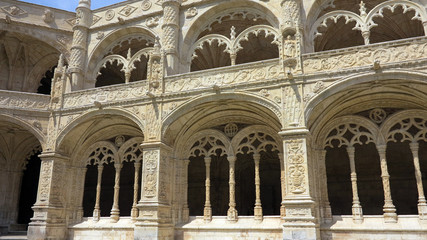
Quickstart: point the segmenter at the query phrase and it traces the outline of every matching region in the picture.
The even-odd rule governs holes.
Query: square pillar
[[[143,162],[141,190],[141,199],[138,204],[139,215],[135,224],[134,240],[147,240],[156,239],[160,240],[173,239],[174,233],[174,228],[172,222],[171,193],[171,184],[173,181],[172,175],[173,169],[173,163],[170,156],[171,152],[171,148],[160,142],[151,142],[141,144],[143,151]]]
[[[63,192],[65,184],[66,164],[69,158],[54,152],[46,152],[38,156],[42,159],[40,173],[37,197],[37,201],[33,207],[34,215],[29,225],[28,232],[28,239],[31,240],[54,239],[65,239],[67,231],[66,220],[66,210],[62,201]]]
[[[311,240],[320,239],[320,234],[319,225],[315,217],[315,208],[316,204],[311,196],[314,186],[310,186],[309,175],[310,174],[307,156],[307,138],[308,130],[305,128],[291,128],[278,133],[282,136],[284,148],[284,162],[286,191],[284,200],[282,204],[285,208],[283,236],[283,240],[294,240],[298,239]]]

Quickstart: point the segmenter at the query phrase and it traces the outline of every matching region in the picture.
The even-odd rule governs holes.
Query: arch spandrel
[[[211,136],[215,137],[216,138],[221,141],[225,148],[225,154],[228,156],[234,156],[233,151],[231,147],[230,141],[227,136],[223,133],[217,130],[211,129],[206,129],[196,133],[188,139],[186,143],[183,146],[183,151],[181,151],[180,156],[181,159],[187,159],[190,155],[191,149],[195,142],[199,140],[204,137]]]
[[[90,165],[94,165],[107,164],[110,162],[120,161],[119,159],[117,147],[112,143],[108,141],[100,141],[93,144],[84,152],[83,157],[81,160],[81,164],[79,164],[83,166]],[[107,153],[103,153],[101,150],[101,154],[103,155],[102,159],[95,159],[99,157],[99,154],[96,154],[98,148],[105,148],[105,151],[109,151],[113,152],[111,154]],[[94,151],[95,155],[91,156]]]
[[[385,120],[381,126],[379,130],[381,134],[385,137],[384,143],[386,143],[388,140],[389,135],[392,128],[401,121],[407,119],[422,118],[420,119],[427,120],[427,110],[416,109],[413,110],[406,110],[398,112],[392,115]],[[424,131],[421,128],[420,131]],[[416,138],[413,139],[416,141]],[[412,141],[412,137],[411,135],[411,139]]]
[[[274,144],[276,144],[277,145],[272,148],[276,148],[280,151],[279,152],[283,153],[283,147],[282,140],[278,134],[278,132],[276,132],[272,129],[269,127],[261,125],[253,125],[245,128],[239,131],[233,138],[231,142],[231,147],[232,145],[233,152],[237,154],[239,151],[239,146],[244,138],[245,138],[250,134],[254,133],[261,132],[269,136],[274,139]],[[272,144],[273,143],[268,142],[268,144]]]

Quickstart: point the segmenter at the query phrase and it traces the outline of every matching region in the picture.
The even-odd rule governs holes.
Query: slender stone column
[[[81,190],[77,198],[78,199],[80,199],[80,204],[77,208],[77,211],[75,221],[76,223],[82,221],[84,214],[83,202],[84,192],[84,186],[86,175],[88,169],[87,166],[86,166],[80,169],[78,167],[77,170],[77,175],[75,181],[77,181],[80,186],[80,188],[76,188]]]
[[[93,214],[93,221],[99,221],[101,213],[100,212],[100,200],[101,188],[102,180],[103,164],[101,164],[99,165],[98,166],[97,184],[96,191],[96,197],[94,209]]]
[[[112,222],[116,222],[118,221],[120,216],[119,204],[119,200],[120,180],[120,175],[122,167],[123,166],[122,163],[116,163],[114,164],[115,170],[115,176],[114,195],[113,204],[111,212],[111,216]]]
[[[132,220],[136,220],[136,219],[138,216],[138,210],[137,206],[138,200],[139,179],[139,175],[141,164],[141,162],[140,161],[136,161],[134,164],[134,186],[133,199],[133,203],[131,211],[131,216]]]
[[[284,162],[283,153],[279,152],[278,156],[280,161],[281,173],[281,194],[282,200],[280,210],[280,214],[281,218],[283,218],[287,215],[286,214],[285,206],[284,201],[285,203],[286,189],[285,173]]]
[[[326,155],[327,151],[325,150],[317,150],[318,154],[320,154],[320,162],[319,160],[320,170],[319,168],[320,173],[319,176],[321,176],[321,189],[322,203],[321,210],[322,216],[325,222],[331,222],[332,220],[332,213],[328,196],[327,180],[326,169]]]
[[[355,159],[355,150],[353,146],[348,146],[346,149],[349,157],[350,163],[351,176],[352,190],[353,198],[352,209],[353,221],[356,223],[362,223],[363,221],[363,213],[361,205],[359,200],[357,182],[357,177],[354,157]]]
[[[418,196],[419,197],[418,202],[418,206],[419,218],[422,220],[427,220],[427,205],[424,193],[422,179],[422,174],[421,174],[418,151],[419,150],[419,146],[418,142],[413,142],[411,143],[410,144],[410,148],[412,152],[415,171],[415,175],[417,184]]]
[[[254,211],[254,219],[257,221],[262,221],[263,219],[263,215],[261,202],[260,193],[260,175],[259,170],[260,158],[260,154],[257,153],[253,155],[253,156],[255,164],[255,185],[256,195]]]
[[[235,165],[236,157],[234,156],[230,156],[226,158],[229,162],[229,208],[227,213],[227,217],[228,221],[232,222],[236,222],[237,220],[237,214],[235,198]]]
[[[204,214],[204,218],[205,222],[210,222],[212,219],[212,212],[210,198],[210,171],[211,157],[205,157],[204,159],[206,170],[205,190],[205,199]]]
[[[390,183],[389,180],[390,176],[388,172],[388,170],[386,158],[386,145],[378,145],[377,148],[380,157],[381,175],[383,185],[384,197],[384,203],[385,203],[383,208],[384,214],[384,218],[385,222],[397,222],[397,218],[396,209],[393,203],[391,195]]]
[[[183,189],[182,193],[183,195],[183,205],[182,218],[183,222],[187,222],[189,221],[189,217],[188,198],[188,166],[190,162],[190,160],[186,159],[185,161],[184,159],[183,174],[182,180],[183,184]]]

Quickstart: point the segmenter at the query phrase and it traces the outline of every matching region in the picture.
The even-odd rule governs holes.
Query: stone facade
[[[427,2],[419,0],[379,0],[364,2],[341,0],[247,0],[229,1],[173,0],[131,0],[91,11],[91,0],[80,0],[75,13],[11,0],[0,0],[0,218],[0,234],[7,234],[20,225],[28,224],[27,239],[133,239],[137,240],[208,239],[427,239],[427,203],[425,197],[427,186],[427,41]],[[35,180],[26,185],[30,169],[36,172]],[[26,220],[22,217],[26,208],[33,215]],[[29,200],[29,188],[36,189],[33,200]],[[39,160],[39,168],[31,165]]]

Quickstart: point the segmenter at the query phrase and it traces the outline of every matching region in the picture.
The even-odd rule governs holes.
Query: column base
[[[262,222],[263,220],[263,214],[262,207],[260,206],[255,206],[254,209],[254,220],[258,222]]]
[[[420,202],[418,205],[418,209],[419,217],[420,220],[427,220],[427,204],[424,200],[424,202]]]
[[[139,210],[135,207],[132,207],[131,212],[131,218],[132,220],[136,220],[137,219],[139,214]]]
[[[331,223],[332,221],[332,213],[331,208],[329,203],[328,201],[327,205],[322,207],[321,210],[322,217],[324,222],[327,223]]]
[[[391,203],[386,203],[384,206],[383,210],[384,212],[384,221],[387,223],[396,223],[397,221],[397,216],[395,206]]]
[[[211,207],[205,207],[204,210],[204,221],[207,222],[211,222],[212,220],[212,211]]]
[[[117,209],[112,209],[110,214],[111,222],[115,223],[118,222],[118,221],[120,217],[120,211]]]
[[[238,220],[238,215],[237,211],[234,207],[230,207],[228,210],[227,215],[227,220],[230,222],[237,222]]]
[[[134,230],[134,240],[154,240],[152,239],[161,240],[167,240],[174,239],[174,229],[173,225],[165,225],[151,226],[147,225],[149,226],[136,226]]]
[[[93,216],[92,218],[94,222],[96,222],[100,220],[100,216],[101,214],[99,209],[95,209],[93,212]]]
[[[46,240],[51,239],[60,240],[64,240],[66,239],[67,229],[65,225],[66,224],[31,224],[31,222],[29,228],[28,226],[28,231],[27,236],[28,240]]]
[[[187,207],[183,207],[182,212],[182,221],[185,223],[189,222],[189,208]]]
[[[363,223],[363,214],[362,207],[358,204],[353,204],[352,209],[353,222],[357,224],[359,224]]]

